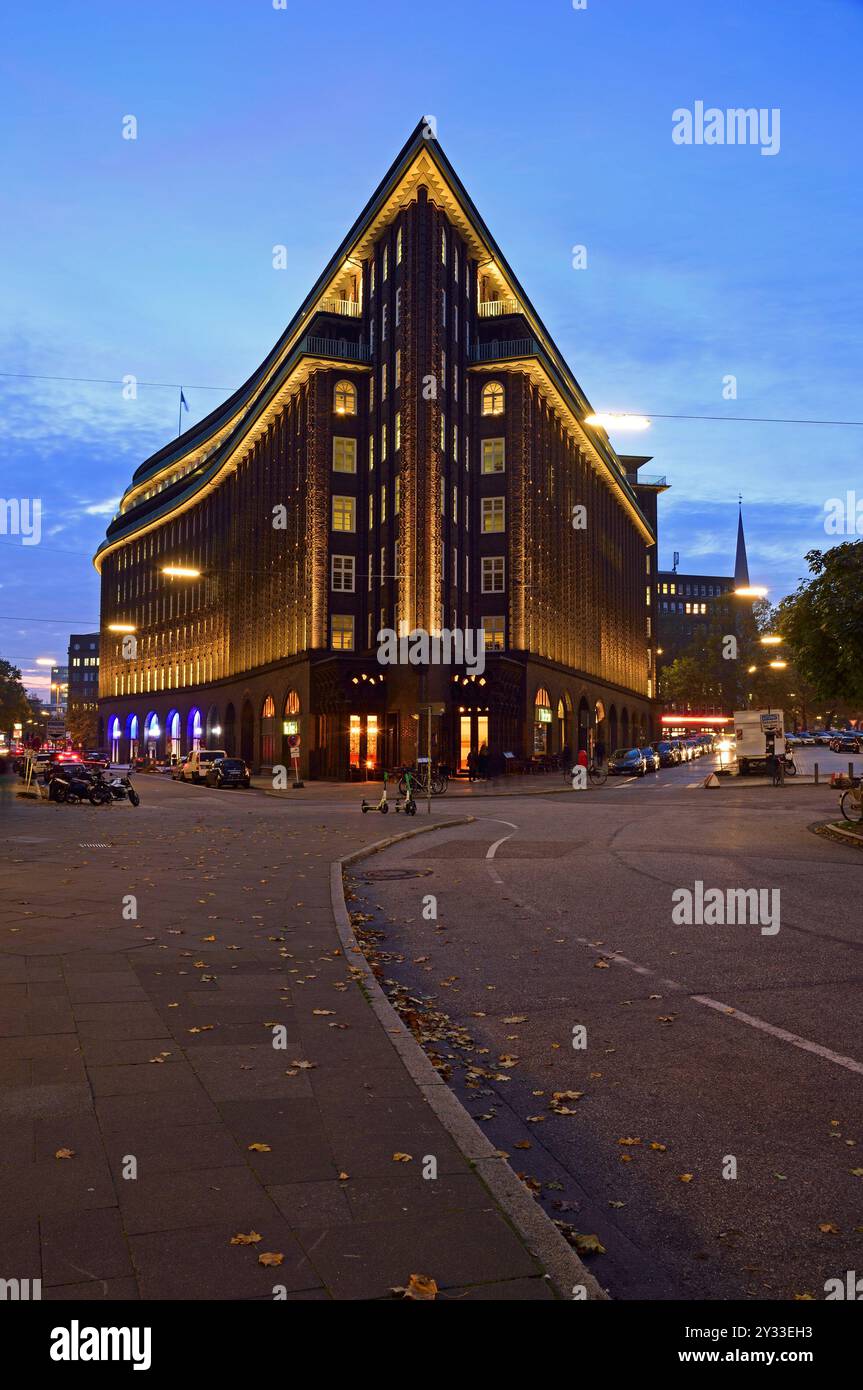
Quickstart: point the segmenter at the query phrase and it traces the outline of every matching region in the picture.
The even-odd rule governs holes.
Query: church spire
[[[742,517],[742,496],[739,496],[739,509],[735,567],[734,577],[736,588],[748,588],[750,583],[745,538]]]

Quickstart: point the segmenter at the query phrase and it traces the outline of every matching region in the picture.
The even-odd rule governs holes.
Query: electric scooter
[[[377,803],[369,803],[363,798],[361,806],[363,814],[367,812],[376,810],[383,814],[387,814],[389,809],[387,798],[387,790],[388,774],[384,770],[383,777],[383,787],[380,799]]]
[[[396,812],[403,810],[405,815],[412,816],[416,815],[416,802],[414,797],[413,780],[413,775],[409,770],[404,773],[405,789],[404,800],[403,805],[398,799],[396,803]]]

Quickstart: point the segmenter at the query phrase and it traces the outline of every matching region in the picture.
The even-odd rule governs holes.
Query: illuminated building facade
[[[100,713],[103,745],[120,756],[183,754],[196,745],[227,748],[259,769],[289,763],[291,743],[299,736],[302,776],[347,777],[413,760],[427,745],[420,705],[431,704],[432,756],[461,769],[472,747],[529,756],[650,736],[655,710],[655,491],[615,454],[604,431],[583,424],[592,409],[430,130],[421,122],[277,344],[247,382],[221,406],[138,468],[95,559],[102,578]],[[485,667],[380,665],[377,632],[468,628],[485,632]]]

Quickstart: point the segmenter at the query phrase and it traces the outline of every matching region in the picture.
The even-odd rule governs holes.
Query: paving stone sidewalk
[[[184,816],[156,793],[140,809],[65,807],[21,801],[3,808],[0,934],[0,1278],[41,1279],[43,1299],[272,1299],[279,1285],[289,1299],[385,1299],[415,1273],[433,1277],[445,1298],[553,1298],[551,1284],[440,1122],[400,1060],[341,953],[330,902],[330,862],[403,826],[352,814],[298,817],[268,798],[247,800],[248,814],[229,819],[192,806]],[[273,1048],[273,1024],[285,1025],[287,1048]],[[422,1178],[426,1155],[437,1159],[437,1180]],[[274,1266],[259,1263],[265,1252],[282,1257]],[[260,1236],[250,1244],[231,1244],[237,1235]]]

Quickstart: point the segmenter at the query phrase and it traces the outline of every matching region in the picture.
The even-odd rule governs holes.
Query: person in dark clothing
[[[483,743],[480,748],[477,758],[477,772],[479,780],[486,780],[488,773],[488,762],[489,758],[487,745]]]
[[[600,766],[604,763],[605,757],[605,746],[602,741],[598,741],[595,746],[595,761]]]
[[[563,748],[561,752],[561,766],[564,770],[569,771],[571,767],[571,763],[572,753],[570,745],[567,743]]]
[[[473,783],[476,779],[477,769],[477,754],[475,750],[471,749],[467,757],[468,781]]]

